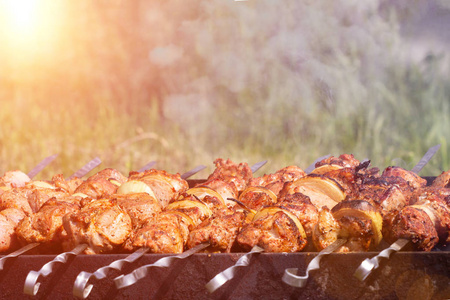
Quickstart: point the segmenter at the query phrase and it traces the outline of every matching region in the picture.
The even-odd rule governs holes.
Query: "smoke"
[[[162,67],[169,66],[175,63],[182,58],[183,54],[183,50],[176,46],[172,44],[170,44],[166,46],[159,46],[152,49],[149,53],[149,60],[153,63],[157,65]]]

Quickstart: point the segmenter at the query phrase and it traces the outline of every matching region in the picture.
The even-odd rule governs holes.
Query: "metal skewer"
[[[49,164],[58,156],[58,154],[54,154],[54,155],[49,156],[44,159],[37,165],[27,174],[30,179],[34,177],[40,172]]]
[[[0,271],[2,271],[4,266],[4,264],[9,258],[13,258],[18,256],[40,245],[39,243],[31,243],[1,258],[0,259]],[[44,159],[37,165],[27,174],[30,179],[32,179],[58,156],[58,154],[54,154],[54,155],[49,156]]]
[[[283,282],[291,286],[296,287],[303,287],[305,286],[309,276],[309,272],[320,268],[319,264],[322,257],[329,254],[333,252],[338,248],[347,242],[347,239],[338,239],[327,247],[321,251],[319,253],[308,265],[306,271],[305,276],[298,276],[297,274],[298,268],[291,268],[285,269],[285,272],[282,278]]]
[[[192,176],[204,169],[207,167],[203,165],[200,165],[191,170],[185,173],[180,176],[183,179],[187,179]]]
[[[117,260],[106,266],[104,266],[98,269],[93,273],[86,272],[84,271],[80,272],[75,281],[73,289],[73,295],[81,299],[86,299],[89,295],[91,291],[94,286],[93,284],[88,284],[90,279],[93,277],[98,280],[106,278],[109,271],[115,269],[113,270],[121,271],[122,267],[126,264],[132,263],[138,259],[150,250],[144,247],[140,248],[125,258]],[[200,171],[206,168],[206,166],[200,165],[191,170],[184,173],[180,176],[182,179],[186,179]]]
[[[115,269],[120,271],[125,262],[132,262],[136,260],[149,250],[146,248],[141,248],[123,260],[119,260],[99,269],[93,273],[81,272],[78,276],[74,285],[73,294],[77,297],[84,299],[87,298],[94,285],[88,284],[89,278],[94,277],[97,279],[102,279],[106,277],[107,273],[110,269]],[[183,259],[209,246],[206,242],[205,244],[201,244],[191,249],[184,252],[180,255],[175,257],[169,257],[163,258],[153,264],[142,267],[125,276],[123,275],[115,279],[116,287],[120,288],[131,285],[140,279],[146,276],[148,267],[168,267],[173,259],[174,258]],[[179,176],[183,179],[186,179],[207,167],[203,165],[201,165]],[[250,167],[253,173],[257,171],[267,163],[267,160],[256,163]]]
[[[365,259],[360,265],[353,275],[361,281],[364,281],[371,273],[375,269],[379,267],[379,263],[382,257],[388,259],[392,253],[400,251],[404,247],[410,242],[406,239],[398,239],[398,240],[382,251],[376,256],[370,259]]]
[[[96,157],[81,168],[68,178],[69,180],[75,178],[75,177],[80,178],[84,177],[87,174],[96,167],[101,164],[101,162],[100,158]]]
[[[315,161],[304,170],[306,172],[304,173],[310,174],[315,168],[316,163],[331,156],[332,155],[328,154],[327,155],[317,158]]]
[[[254,165],[251,166],[252,173],[255,173],[256,172],[269,161],[267,160],[266,160],[259,162],[254,164]]]
[[[169,267],[175,260],[179,259],[183,259],[188,257],[211,245],[208,243],[202,243],[180,254],[181,255],[163,257],[152,264],[145,265],[136,269],[132,272],[126,275],[121,275],[115,278],[114,281],[117,289],[125,288],[134,284],[141,279],[147,276],[148,270],[153,267]]]
[[[249,265],[251,256],[254,254],[260,253],[264,251],[264,249],[256,245],[255,245],[250,252],[247,253],[240,258],[238,260],[234,265],[230,267],[218,274],[208,282],[205,286],[208,291],[212,293],[234,277],[236,272],[239,267],[244,267]]]
[[[380,252],[379,254],[372,258],[366,258],[360,265],[353,275],[361,281],[363,281],[370,275],[373,270],[378,268],[380,260],[383,258],[389,259],[390,255],[395,252],[399,251],[409,243],[409,240],[405,239],[399,239],[391,245],[386,249]],[[435,154],[439,149],[441,145],[439,143],[438,145],[431,147],[417,164],[413,167],[412,172],[418,174],[429,161]]]
[[[39,290],[40,284],[39,279],[42,277],[46,277],[53,272],[53,267],[57,264],[65,264],[71,256],[75,256],[79,254],[87,248],[88,244],[80,244],[71,251],[62,253],[57,256],[51,261],[47,263],[38,271],[30,271],[27,276],[25,282],[24,289],[24,293],[30,295],[35,296]]]
[[[43,266],[40,271],[30,271],[27,276],[24,287],[24,293],[32,296],[36,295],[38,291],[40,286],[40,282],[38,282],[41,276],[46,277],[53,272],[53,265],[61,263],[63,264],[67,262],[70,256],[77,255],[83,251],[88,246],[85,244],[81,244],[76,247],[71,251],[62,253],[57,256],[51,261]],[[95,158],[89,162],[73,174],[69,179],[76,177],[80,178],[84,176],[101,163],[101,161],[99,158]],[[39,243],[34,243],[26,246],[32,247],[27,250],[27,251],[41,244]]]
[[[310,262],[307,268],[305,276],[296,276],[297,269],[292,268],[290,269],[286,269],[282,279],[286,283],[295,287],[304,287],[309,277],[309,271],[315,270],[319,268],[319,263],[322,256],[330,254],[345,243],[348,239],[339,239],[321,251],[319,253],[317,257]],[[370,273],[372,269],[378,267],[378,260],[382,257],[388,257],[393,252],[399,250],[406,245],[407,241],[405,240],[399,240],[383,252],[377,257],[371,260],[365,260],[354,274],[363,281]],[[416,174],[420,171],[439,149],[440,145],[431,147],[419,162],[413,169]],[[367,159],[363,161],[368,161]]]
[[[93,273],[83,271],[79,273],[74,283],[73,291],[73,295],[78,298],[82,299],[86,299],[88,297],[94,286],[93,284],[88,284],[89,280],[93,277],[98,280],[103,279],[107,277],[109,271],[113,269],[120,271],[125,264],[130,264],[137,260],[144,254],[148,252],[149,248],[140,248],[125,258],[117,260],[106,266],[102,267],[98,269]]]
[[[212,293],[219,288],[224,284],[235,276],[236,272],[240,267],[244,267],[249,265],[250,259],[254,254],[259,254],[265,250],[257,245],[255,245],[251,250],[251,251],[242,256],[236,263],[236,264],[230,267],[218,274],[208,282],[205,286],[208,291]],[[315,160],[313,164],[312,164],[306,169],[310,169],[309,173],[314,169],[316,162],[321,160],[330,156],[331,155],[326,155],[328,156],[323,156]],[[264,161],[256,164],[251,167],[253,173],[257,171],[256,167],[260,168],[263,165],[268,161]],[[244,205],[238,201],[234,199],[229,198],[229,199],[237,202]]]
[[[156,165],[157,163],[156,161],[152,161],[148,163],[138,170],[138,172],[143,172],[150,169]]]
[[[1,258],[0,259],[0,271],[2,271],[5,263],[7,259],[16,257],[34,248],[39,245],[41,244],[37,243],[31,243]]]

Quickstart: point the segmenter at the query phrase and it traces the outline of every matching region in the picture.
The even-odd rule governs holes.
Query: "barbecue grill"
[[[129,287],[117,289],[113,279],[122,274],[127,274],[139,267],[153,263],[162,258],[171,255],[155,254],[145,254],[133,264],[125,264],[121,272],[112,270],[106,279],[90,281],[94,286],[87,299],[450,299],[450,250],[448,246],[438,248],[431,252],[412,252],[406,251],[394,253],[389,260],[382,260],[380,268],[374,270],[368,279],[362,282],[352,275],[364,259],[375,256],[379,252],[345,253],[334,253],[322,258],[320,269],[310,272],[308,282],[304,288],[295,288],[281,281],[286,268],[298,268],[300,274],[304,274],[309,262],[319,253],[315,252],[283,253],[262,253],[251,256],[249,266],[239,269],[233,278],[211,295],[204,286],[216,275],[236,263],[246,253],[219,253],[215,254],[197,253],[185,259],[175,261],[167,268],[152,268],[146,277]],[[103,254],[98,255],[81,255],[70,257],[67,263],[55,267],[51,276],[42,279],[39,291],[34,299],[76,299],[72,294],[75,280],[81,271],[94,272],[99,268],[107,265],[116,260],[125,258],[128,254]],[[28,296],[23,293],[25,279],[31,270],[38,270],[45,264],[53,259],[56,255],[21,255],[6,262],[0,274],[0,299],[22,299]],[[191,187],[201,180],[188,180]],[[426,177],[430,184],[435,177]],[[387,248],[388,244],[381,244],[380,249]]]

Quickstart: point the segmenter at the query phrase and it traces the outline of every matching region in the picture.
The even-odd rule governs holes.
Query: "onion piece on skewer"
[[[286,183],[279,195],[280,198],[288,194],[292,194],[298,192],[308,196],[314,205],[319,208],[326,206],[330,209],[334,207],[338,203],[346,198],[346,194],[342,186],[333,179],[320,175],[310,174],[294,181]]]
[[[266,188],[258,186],[249,186],[240,194],[238,200],[242,203],[244,203],[246,207],[253,209],[258,209],[263,206],[273,205],[278,201],[277,197],[274,192]]]
[[[225,206],[226,202],[220,194],[214,190],[208,187],[204,186],[199,186],[197,187],[191,188],[186,191],[186,194],[194,196],[200,200],[202,200],[207,196],[214,197],[218,199],[220,201],[221,205]],[[172,204],[177,202],[177,201],[172,203]]]
[[[148,185],[141,181],[135,180],[131,180],[126,182],[119,186],[116,193],[122,195],[122,194],[139,193],[146,193],[156,199],[156,196],[153,191]]]

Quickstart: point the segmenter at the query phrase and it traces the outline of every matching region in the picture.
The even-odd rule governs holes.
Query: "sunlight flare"
[[[7,13],[7,23],[6,25],[11,34],[25,38],[32,36],[37,26],[38,18],[38,0],[3,0],[1,2],[3,7],[3,11]]]

